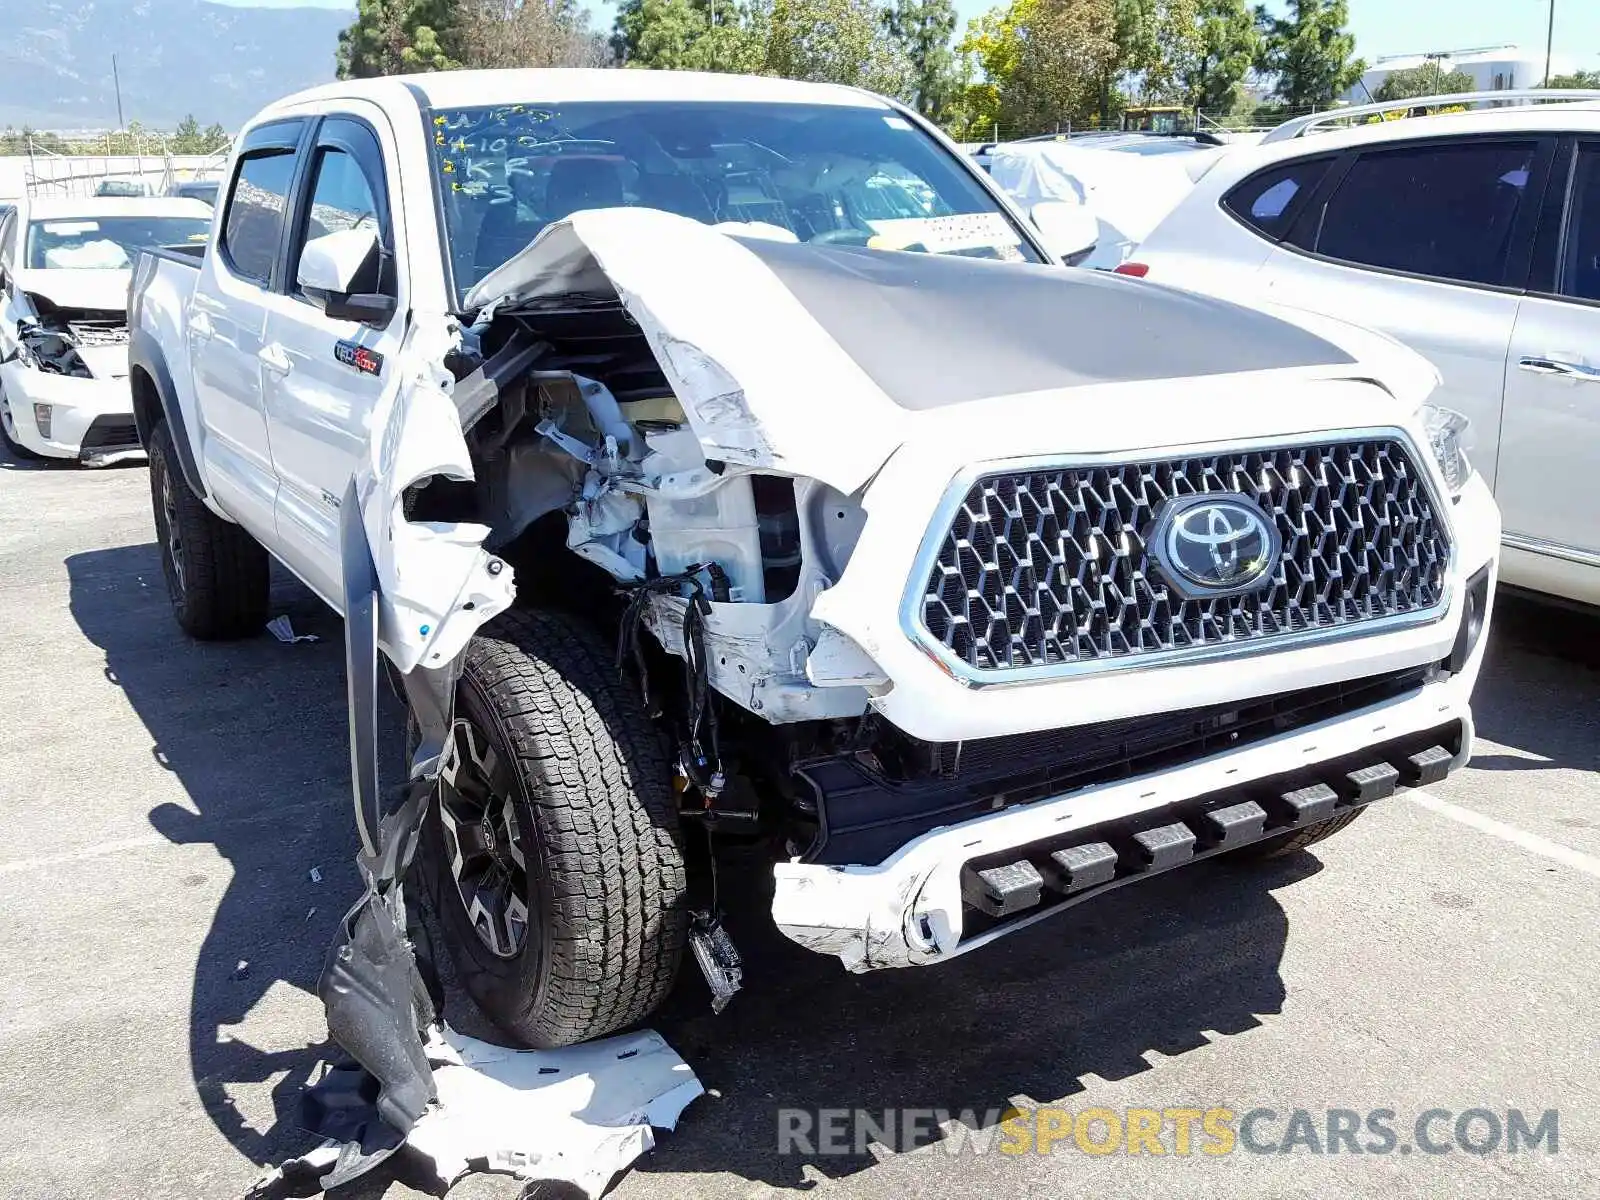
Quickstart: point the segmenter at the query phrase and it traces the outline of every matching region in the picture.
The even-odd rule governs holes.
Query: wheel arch
[[[164,421],[171,430],[180,468],[190,489],[203,500],[210,496],[202,477],[164,353],[159,344],[147,331],[135,329],[130,336],[130,364],[129,379],[136,428],[140,444],[148,450],[155,426]]]

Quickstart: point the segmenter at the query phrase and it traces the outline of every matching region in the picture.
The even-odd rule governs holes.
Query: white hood
[[[1266,312],[1103,273],[997,263],[952,256],[804,246],[733,235],[664,211],[624,208],[580,212],[547,228],[527,248],[484,278],[465,298],[468,308],[494,307],[565,295],[616,296],[645,337],[710,459],[817,479],[847,493],[857,490],[899,447],[953,406],[982,405],[994,409],[999,397],[1042,396],[1075,421],[1052,430],[1040,451],[1065,449],[1083,431],[1086,390],[1120,384],[1155,384],[1138,396],[1184,391],[1195,380],[1278,371],[1324,378],[1376,378],[1397,395],[1425,392],[1431,367],[1396,344],[1341,324],[1282,311]],[[1165,440],[1145,421],[1158,413],[1110,413],[1126,438]],[[1277,433],[1271,418],[1267,427],[1239,433]]]
[[[130,269],[25,269],[15,272],[17,286],[23,291],[43,298],[58,307],[126,311],[131,277]]]

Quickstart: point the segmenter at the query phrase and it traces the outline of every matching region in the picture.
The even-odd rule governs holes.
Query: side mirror
[[[1077,265],[1086,259],[1095,247],[1099,237],[1099,222],[1087,207],[1058,200],[1046,200],[1034,204],[1030,211],[1030,216],[1046,248],[1067,265]]]
[[[376,293],[381,251],[376,231],[367,226],[327,234],[307,241],[302,249],[296,282],[329,318],[354,321],[377,326],[386,324],[397,308],[394,297]]]

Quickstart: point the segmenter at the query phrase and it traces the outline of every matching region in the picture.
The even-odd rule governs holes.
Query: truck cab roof
[[[851,87],[768,77],[680,71],[620,71],[612,69],[505,69],[439,72],[337,82],[290,95],[262,112],[257,121],[334,100],[365,99],[379,104],[394,103],[405,93],[419,106],[452,107],[537,102],[551,104],[606,100],[837,104],[849,107],[892,109],[887,101],[869,92]]]

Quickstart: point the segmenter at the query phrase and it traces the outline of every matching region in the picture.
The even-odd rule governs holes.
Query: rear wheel
[[[1266,838],[1236,850],[1229,857],[1239,862],[1261,861],[1278,858],[1297,853],[1343,830],[1367,810],[1360,806],[1301,829],[1292,830]]]
[[[523,1045],[564,1046],[615,1032],[644,1018],[664,999],[674,980],[687,934],[684,861],[679,841],[670,757],[633,691],[617,678],[611,650],[575,618],[547,612],[515,611],[488,626],[469,646],[435,802],[424,823],[418,866],[461,982],[490,1019]]]
[[[164,574],[175,617],[186,632],[199,640],[224,640],[254,635],[264,628],[269,604],[270,574],[267,551],[242,528],[215,515],[191,490],[181,471],[169,427],[163,421],[153,429],[149,451],[149,471],[154,518]]]

